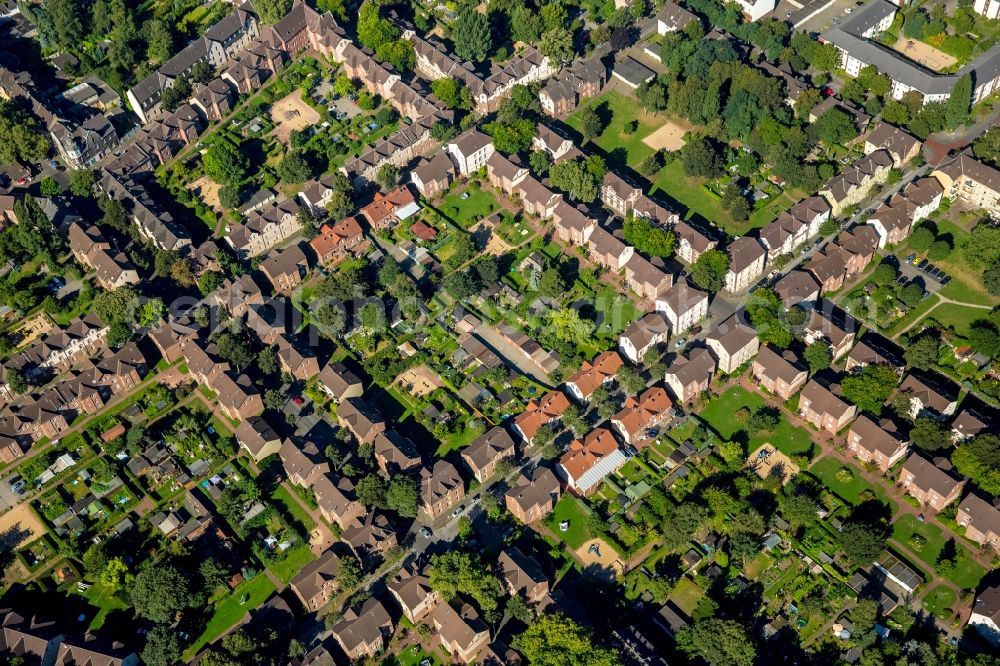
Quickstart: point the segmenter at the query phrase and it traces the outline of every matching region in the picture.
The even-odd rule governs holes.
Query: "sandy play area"
[[[396,383],[403,387],[407,392],[416,397],[422,397],[430,394],[438,388],[443,387],[443,383],[438,376],[426,366],[421,365],[413,368],[408,369],[396,379]]]
[[[774,469],[779,467],[783,477],[782,482],[783,486],[799,472],[799,467],[786,455],[769,444],[763,444],[754,451],[747,459],[747,464],[760,478],[765,479],[774,474],[778,474],[780,470]]]
[[[280,141],[287,144],[292,131],[304,129],[319,122],[320,116],[315,110],[302,100],[301,92],[297,90],[274,103],[270,110],[270,117],[276,126],[272,133]]]
[[[622,575],[624,571],[624,565],[618,553],[608,544],[603,540],[599,538],[595,538],[586,542],[579,548],[575,551],[578,557],[585,566],[596,564],[604,568],[611,569],[618,576]]]
[[[667,119],[661,127],[650,134],[643,139],[643,143],[655,150],[664,149],[668,151],[676,151],[681,149],[685,144],[683,136],[694,127],[691,124],[680,119]]]
[[[187,185],[187,189],[191,191],[202,200],[203,203],[220,215],[223,211],[219,196],[219,192],[223,186],[213,181],[206,176],[203,176]]]
[[[5,539],[15,535],[7,535],[8,530],[16,528],[16,543],[3,544],[14,548],[34,540],[44,534],[45,529],[39,518],[30,509],[28,504],[24,503],[13,508],[0,516],[0,533]]]
[[[919,41],[907,38],[902,38],[893,43],[893,49],[905,55],[909,58],[935,71],[939,71],[958,63],[956,58],[934,47]]]

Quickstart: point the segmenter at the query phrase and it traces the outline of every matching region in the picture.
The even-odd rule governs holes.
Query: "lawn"
[[[501,209],[493,194],[481,188],[468,187],[460,191],[454,191],[445,198],[440,208],[441,212],[456,224],[464,229],[469,227],[474,223]],[[463,192],[468,193],[468,197],[464,199],[460,198]]]
[[[945,585],[941,584],[930,591],[923,597],[922,602],[924,609],[940,619],[945,620],[949,619],[953,613],[952,608],[958,598],[953,589]]]
[[[883,489],[864,480],[861,475],[861,470],[853,464],[826,457],[819,460],[810,467],[809,471],[815,476],[835,495],[847,504],[853,506],[862,503],[868,492],[880,501],[888,503],[894,512],[897,507],[896,503],[888,499]],[[851,471],[852,477],[849,481],[842,481],[838,476],[838,471],[845,467]]]
[[[931,296],[923,301],[915,308],[909,311],[887,330],[883,332],[890,336],[894,336],[905,329],[911,324],[919,320],[935,305],[941,301],[936,294]]]
[[[284,487],[278,486],[272,494],[271,499],[280,505],[283,511],[287,513],[293,520],[298,522],[303,529],[308,532],[314,529],[316,525],[313,519],[291,495]]]
[[[693,613],[704,593],[704,591],[695,583],[687,577],[683,577],[678,582],[675,588],[668,597],[679,608],[689,616]]]
[[[937,525],[921,522],[912,514],[903,514],[893,524],[893,538],[906,547],[916,555],[933,570],[939,554],[946,543],[946,537]],[[967,551],[960,539],[954,538],[958,553],[957,562],[953,569],[942,576],[964,589],[974,589],[985,574],[986,570],[969,558]],[[912,544],[912,535],[921,535],[926,542],[919,549]]]
[[[604,132],[593,141],[607,153],[608,164],[612,167],[635,166],[651,154],[654,150],[644,143],[643,139],[661,126],[663,121],[645,112],[633,97],[626,96],[614,91],[608,91],[580,108],[566,120],[567,124],[579,132],[582,128],[581,114],[584,108],[595,107],[606,122]],[[630,134],[625,132],[626,125],[634,120],[638,122],[638,129]]]
[[[422,650],[420,646],[413,645],[402,652],[391,662],[399,666],[418,666],[426,661],[433,666],[439,666],[443,663],[436,654],[430,654]],[[391,661],[387,659],[382,663],[388,663]]]
[[[745,407],[753,411],[765,405],[767,401],[760,394],[749,391],[739,386],[733,386],[720,396],[712,400],[698,416],[705,421],[725,440],[732,440],[737,433],[746,430],[746,425],[737,419],[736,412]],[[759,433],[749,437],[747,450],[752,451],[762,444],[768,443],[787,455],[793,455],[807,451],[813,443],[808,431],[791,425],[782,413],[779,425],[774,431]]]
[[[644,480],[651,482],[650,473],[645,469],[638,458],[633,458],[617,472],[619,476],[631,483],[638,483]]]
[[[467,427],[462,431],[443,439],[435,454],[438,457],[445,457],[449,452],[458,450],[467,446],[474,440],[483,433],[483,431]]]
[[[962,248],[971,238],[971,234],[960,227],[947,220],[939,220],[937,226],[939,235],[951,235],[955,248],[949,256],[942,260],[933,262],[952,277],[952,281],[942,289],[942,294],[950,299],[972,303],[979,303],[992,305],[1000,303],[1000,298],[992,295],[983,286],[980,272],[973,270],[966,262]]]
[[[703,187],[704,178],[690,178],[684,175],[681,160],[673,161],[658,172],[653,180],[651,194],[660,190],[687,209],[684,219],[689,219],[696,213],[706,220],[718,223],[734,233],[739,233],[738,228],[750,229],[749,222],[738,225],[734,224],[729,214],[723,207],[720,199]]]
[[[976,320],[985,318],[990,314],[989,310],[948,303],[943,303],[933,310],[928,316],[946,327],[952,328],[957,335],[964,337],[968,335],[971,324]]]
[[[266,574],[262,573],[239,585],[232,594],[216,605],[214,612],[203,633],[188,649],[183,655],[184,661],[190,661],[195,654],[205,645],[215,640],[231,626],[241,619],[248,610],[259,607],[275,592],[275,587]],[[245,596],[247,601],[241,603]]]
[[[301,569],[315,558],[308,544],[306,543],[300,543],[289,549],[284,559],[278,562],[268,565],[271,570],[282,582],[287,583],[299,573]]]
[[[93,583],[87,591],[81,594],[87,599],[88,603],[95,607],[97,611],[89,626],[89,630],[98,630],[103,626],[106,614],[111,611],[129,608],[128,605],[116,596],[109,593],[103,585],[99,583]]]
[[[744,574],[750,581],[755,581],[774,564],[773,558],[763,551],[755,558],[746,564],[744,568]]]
[[[555,535],[560,538],[571,548],[575,550],[592,538],[592,534],[587,525],[589,513],[577,498],[567,495],[562,497],[556,505],[552,514],[545,520],[546,524]],[[559,531],[559,526],[562,521],[569,521],[569,526],[565,532]]]

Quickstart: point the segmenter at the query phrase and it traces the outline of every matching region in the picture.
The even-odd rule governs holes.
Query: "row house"
[[[431,587],[429,577],[429,570],[414,563],[410,565],[404,565],[400,570],[387,584],[387,588],[402,609],[404,616],[415,625],[420,624],[436,607],[441,600],[440,594]]]
[[[864,154],[869,155],[879,150],[884,150],[889,153],[892,158],[894,167],[899,168],[918,155],[923,144],[918,139],[902,129],[880,121],[866,137],[863,146]]]
[[[310,349],[304,348],[293,336],[282,334],[275,340],[276,353],[282,372],[287,374],[300,381],[305,382],[320,373],[320,366],[317,358]]]
[[[437,113],[417,120],[409,126],[405,126],[369,147],[357,157],[349,159],[339,170],[355,185],[376,182],[378,170],[387,165],[402,167],[418,157],[422,156],[437,145],[431,134],[431,128],[444,116]]]
[[[751,287],[763,274],[767,258],[767,252],[764,246],[757,238],[750,236],[744,236],[734,240],[726,249],[730,259],[730,264],[724,279],[724,285],[726,290],[732,293],[741,292]]]
[[[374,569],[384,561],[390,550],[398,546],[398,536],[392,525],[384,514],[376,511],[368,511],[364,516],[351,522],[344,530],[341,536],[342,540],[348,545],[366,569]]]
[[[327,223],[321,228],[316,236],[308,242],[320,265],[327,267],[334,266],[347,257],[360,251],[365,244],[364,231],[356,216],[350,216],[334,224]]]
[[[189,250],[192,244],[189,232],[183,225],[174,220],[170,212],[155,203],[141,180],[129,175],[118,175],[105,168],[97,187],[108,196],[122,202],[140,236],[158,249],[183,253]]]
[[[964,481],[957,478],[950,472],[950,464],[942,458],[943,468],[919,454],[914,453],[906,461],[900,471],[898,483],[907,493],[921,504],[935,511],[940,511],[958,498],[964,485]]]
[[[706,344],[715,356],[719,371],[731,375],[757,354],[759,347],[759,341],[755,330],[741,322],[738,315],[734,314],[711,331],[706,338]]]
[[[420,508],[431,521],[436,520],[450,511],[461,502],[465,495],[465,484],[457,469],[451,463],[438,459],[430,469],[425,467],[420,470],[420,495],[421,501]]]
[[[477,438],[468,446],[462,450],[461,457],[473,473],[477,481],[481,484],[492,478],[500,462],[504,460],[513,459],[515,455],[515,444],[507,430],[501,426],[496,426]]]
[[[409,439],[392,429],[376,434],[373,442],[374,456],[377,464],[382,472],[387,475],[392,475],[415,469],[421,465],[421,458],[414,443]]]
[[[552,512],[561,495],[561,485],[558,479],[551,469],[543,466],[539,466],[530,472],[523,472],[505,494],[505,505],[512,515],[525,525],[533,523],[543,518]]]
[[[1000,218],[1000,171],[984,163],[965,153],[960,153],[936,168],[931,175],[939,181],[944,191],[944,196],[961,202],[971,208],[984,210],[995,219]]]
[[[264,407],[261,394],[246,375],[231,372],[229,363],[217,363],[195,339],[187,339],[180,342],[182,356],[188,366],[189,372],[197,382],[217,394],[217,399],[220,410],[228,417],[235,420],[246,419],[262,412]]]
[[[639,363],[650,349],[669,340],[670,334],[670,322],[663,312],[652,312],[631,323],[619,337],[619,349],[622,355],[633,363]]]
[[[780,352],[767,345],[760,348],[752,364],[752,375],[763,389],[787,402],[805,383],[808,376],[807,370],[790,351]]]
[[[126,284],[137,284],[139,280],[138,272],[123,252],[112,252],[111,246],[95,224],[85,228],[76,222],[71,222],[68,231],[69,245],[74,257],[81,264],[95,270],[95,278],[103,289],[111,291]]]
[[[580,60],[575,60],[571,65],[560,70],[559,75],[549,79],[539,92],[539,100],[543,112],[552,117],[559,118],[565,117],[574,111],[582,101],[597,96],[607,82],[607,69],[601,59],[596,57]]]
[[[326,550],[317,558],[305,566],[290,582],[290,587],[308,611],[315,612],[321,608],[339,591],[338,576],[340,559],[330,550]]]
[[[50,124],[48,128],[50,137],[60,156],[70,169],[82,169],[91,167],[112,153],[120,143],[121,139],[115,127],[105,115],[97,113],[92,115],[81,122],[59,119]]]
[[[362,398],[348,398],[340,403],[337,412],[337,421],[339,426],[346,429],[352,434],[359,444],[372,444],[377,434],[385,432],[387,427],[384,418],[377,408]]]
[[[455,164],[458,172],[462,176],[467,178],[475,172],[484,167],[495,151],[492,139],[487,135],[474,128],[473,127],[446,144],[445,149]]]
[[[835,242],[843,255],[846,275],[852,277],[859,274],[873,261],[878,248],[879,237],[877,233],[870,225],[861,224],[841,233]]]
[[[863,414],[852,424],[847,436],[847,448],[861,462],[873,464],[883,475],[906,454],[909,448],[909,443],[901,434],[895,424],[885,418],[877,422],[867,415]]]
[[[849,208],[861,202],[877,186],[885,182],[893,165],[893,159],[887,151],[880,150],[860,158],[852,165],[826,183],[819,192],[830,204],[832,216],[839,217]]]
[[[245,259],[259,256],[299,232],[302,227],[299,205],[293,199],[284,199],[250,212],[239,225],[228,230],[227,241],[240,257]]]
[[[819,285],[821,295],[838,290],[843,287],[847,275],[845,255],[835,243],[830,243],[821,250],[815,252],[803,268],[811,274]]]
[[[234,98],[233,89],[225,79],[219,77],[199,86],[194,90],[189,102],[202,116],[206,121],[213,122],[219,121],[230,113],[233,107]]]
[[[516,186],[530,174],[529,170],[522,165],[516,164],[500,153],[495,152],[486,163],[487,176],[491,184],[506,193],[511,194]]]
[[[613,172],[607,171],[604,176],[599,192],[600,200],[607,208],[623,218],[633,209],[640,198],[644,196],[641,188],[632,185]]]
[[[627,462],[628,458],[620,448],[612,432],[605,428],[596,428],[585,436],[582,440],[576,439],[570,445],[569,450],[560,457],[556,469],[557,473],[574,493],[585,496],[595,491],[606,477],[619,469]]]
[[[579,402],[586,403],[597,388],[605,385],[614,380],[618,372],[624,364],[617,352],[613,351],[606,351],[595,357],[592,362],[584,361],[580,369],[566,380],[566,386],[571,395]]]
[[[991,585],[986,587],[977,594],[968,621],[968,625],[976,630],[978,634],[994,646],[1000,646],[1000,585]],[[993,0],[976,0],[974,7],[982,7],[995,15],[1000,14],[1000,3]]]
[[[992,503],[970,492],[960,503],[954,521],[960,526],[965,528],[965,537],[977,543],[981,546],[989,546],[995,550],[1000,550],[1000,510]]]
[[[178,80],[189,75],[195,64],[203,62],[214,68],[219,67],[232,58],[259,35],[257,19],[247,7],[241,5],[207,30],[205,34],[190,43],[151,74],[126,92],[126,96],[132,109],[143,123],[147,123],[162,112],[161,102],[164,91],[176,84]]]
[[[346,477],[335,477],[329,473],[318,477],[313,484],[312,489],[319,509],[324,519],[344,530],[349,526],[366,515],[368,511],[357,499],[353,483]]]
[[[986,416],[981,408],[971,407],[967,403],[952,422],[951,426],[952,440],[958,444],[978,435],[985,431],[989,431],[992,423],[996,420]]]
[[[516,546],[512,546],[501,552],[498,558],[500,576],[505,583],[508,591],[511,595],[519,595],[530,603],[537,603],[541,601],[549,594],[549,582],[537,560],[531,556],[524,553]]]
[[[718,246],[718,242],[687,222],[678,220],[673,227],[676,238],[676,256],[689,265],[694,264],[703,253]]]
[[[328,173],[317,179],[313,179],[306,182],[297,196],[300,202],[314,217],[321,218],[326,215],[326,207],[333,195],[336,184],[336,174]]]
[[[530,446],[541,426],[551,426],[559,421],[569,404],[569,398],[561,391],[550,391],[537,400],[529,401],[521,413],[514,417],[511,426],[524,443]]]
[[[693,22],[700,22],[698,16],[670,0],[666,0],[661,8],[655,15],[657,34],[662,35],[672,32],[682,31],[689,24]]]
[[[849,372],[871,365],[887,365],[893,367],[900,376],[905,365],[902,348],[886,338],[872,331],[867,331],[849,353],[845,362],[845,369]]]
[[[697,324],[701,320],[708,315],[709,294],[692,286],[685,278],[675,284],[655,301],[655,310],[662,313],[666,316],[675,335],[680,335]]]
[[[881,205],[867,220],[867,224],[871,226],[878,235],[878,247],[883,248],[887,245],[897,245],[906,239],[917,222],[927,217],[940,206],[945,190],[936,178],[927,177],[912,181],[899,193],[892,197],[890,201]]]
[[[394,627],[391,617],[382,603],[376,597],[368,598],[359,608],[350,607],[344,612],[340,621],[331,628],[331,635],[351,661],[359,661],[378,655],[386,646]]]
[[[647,431],[671,419],[676,413],[673,408],[673,404],[664,388],[657,386],[646,389],[636,397],[630,397],[626,399],[623,409],[611,417],[611,424],[625,443],[635,446],[640,442],[647,439]]]
[[[813,379],[807,382],[799,395],[798,415],[818,429],[827,431],[833,434],[837,433],[850,423],[856,417],[856,407],[845,402],[830,390]]]
[[[583,246],[588,243],[591,236],[597,228],[597,222],[559,197],[558,203],[553,209],[552,214],[556,236],[560,241],[577,246]]]
[[[519,198],[526,213],[542,218],[552,218],[557,205],[568,205],[561,196],[551,191],[535,178],[529,174],[513,187],[511,194]]]
[[[717,368],[715,360],[707,348],[696,348],[685,354],[678,354],[673,362],[666,370],[665,381],[677,401],[681,403],[688,403],[692,401],[708,389],[712,378]]]
[[[810,238],[818,234],[820,227],[830,218],[831,206],[820,196],[810,196],[794,205],[788,210],[781,213],[776,220],[763,227],[758,233],[761,241],[767,249],[767,262],[773,261],[779,255],[790,254],[800,247]]]
[[[197,139],[202,129],[202,118],[194,108],[187,102],[162,119],[157,120],[140,130],[136,135],[133,145],[154,159],[155,163],[164,164],[174,157],[182,150]]]
[[[250,274],[243,274],[237,279],[228,279],[219,286],[206,300],[212,305],[223,310],[234,318],[241,318],[252,309],[265,303],[265,299],[262,291]]]
[[[64,372],[103,349],[108,329],[96,315],[90,314],[75,319],[66,327],[49,333],[26,348],[10,357],[2,366],[7,369],[18,369],[28,379],[36,377],[50,369],[54,372]]]
[[[339,362],[332,362],[323,367],[317,378],[317,387],[332,400],[338,404],[349,398],[356,398],[363,395],[363,384],[360,378],[343,364]]]
[[[456,610],[449,602],[445,601],[438,605],[430,615],[430,623],[433,627],[442,647],[450,655],[452,663],[463,664],[475,664],[477,655],[488,645],[490,638],[490,628],[480,619],[475,609],[469,604],[462,604],[460,610]]]
[[[558,133],[547,125],[540,122],[536,124],[536,133],[532,140],[532,150],[546,152],[554,164],[567,159],[574,158],[582,155],[576,146],[574,141]]]

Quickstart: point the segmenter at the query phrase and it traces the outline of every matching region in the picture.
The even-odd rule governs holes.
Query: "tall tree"
[[[954,129],[968,120],[972,102],[973,85],[970,73],[966,73],[958,78],[946,103],[945,110],[945,117],[946,127]]]
[[[713,294],[721,290],[724,284],[725,276],[729,269],[730,259],[729,255],[720,250],[708,250],[701,255],[691,268],[691,280],[700,288]]]
[[[545,613],[535,619],[524,632],[514,639],[513,646],[534,666],[565,666],[569,664],[576,666],[613,666],[621,662],[618,655],[608,649],[595,645],[590,632],[566,616],[560,613]]]
[[[16,161],[33,162],[44,158],[49,152],[50,142],[39,122],[25,107],[20,99],[6,100],[0,99],[0,164],[9,164]]]
[[[492,47],[492,38],[489,27],[487,16],[467,4],[459,13],[452,27],[452,38],[457,56],[472,62],[480,62],[486,59]]]
[[[735,621],[712,617],[698,620],[679,631],[676,638],[678,647],[689,656],[703,659],[712,666],[752,666],[757,658],[754,643],[746,629]]]
[[[373,50],[377,50],[379,46],[396,40],[399,36],[399,29],[390,21],[380,15],[380,5],[372,0],[365,0],[361,6],[358,14],[357,31],[358,40],[365,46]]]
[[[46,35],[55,45],[64,49],[76,50],[80,48],[84,37],[84,31],[83,4],[72,0],[45,0],[41,8],[51,25],[51,34]]]
[[[269,25],[276,23],[288,13],[292,6],[292,0],[255,0],[253,7],[259,16],[262,23]]]

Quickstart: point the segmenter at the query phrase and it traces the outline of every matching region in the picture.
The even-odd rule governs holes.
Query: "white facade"
[[[983,15],[986,19],[996,19],[1000,18],[1000,0],[974,0],[973,9],[976,13]]]
[[[741,9],[744,14],[748,17],[751,22],[756,21],[775,10],[776,4],[776,0],[735,0],[735,2]]]

